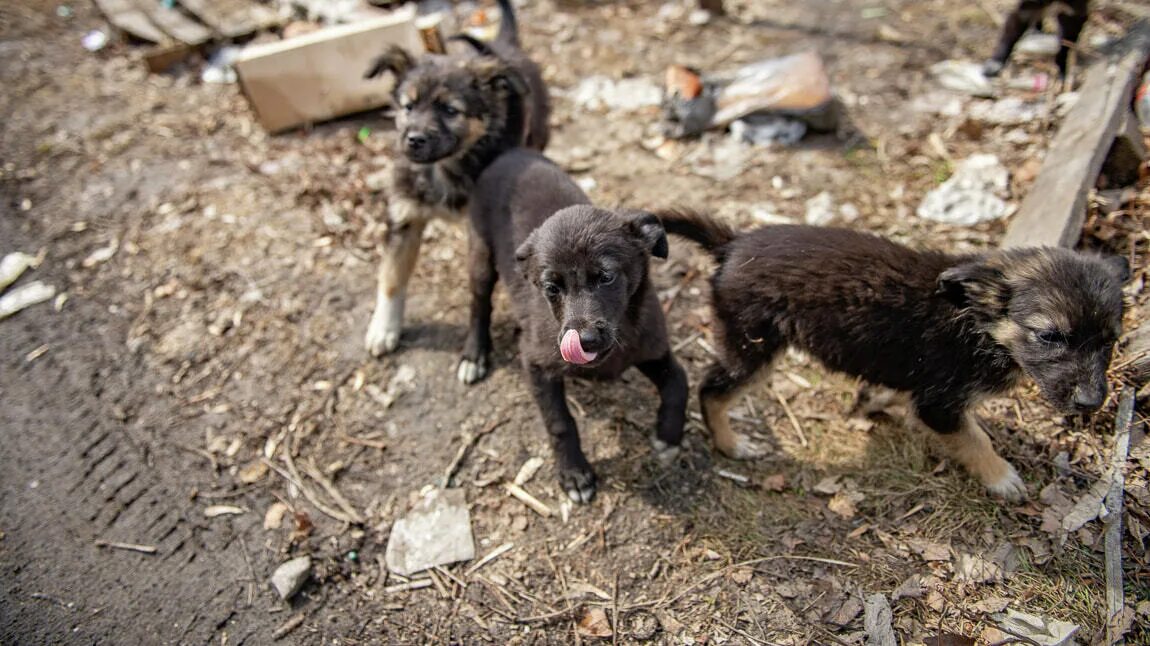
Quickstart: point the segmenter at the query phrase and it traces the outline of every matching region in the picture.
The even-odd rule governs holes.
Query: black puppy
[[[785,225],[766,227],[740,234],[710,218],[693,212],[670,211],[659,214],[668,232],[694,240],[712,253],[720,265],[710,281],[720,360],[711,367],[700,389],[701,411],[718,449],[732,457],[752,457],[757,450],[730,429],[726,412],[741,390],[789,344],[804,349],[828,367],[910,395],[916,421],[938,433],[949,453],[993,493],[1013,500],[1023,497],[1026,489],[1013,467],[995,452],[971,411],[981,398],[1009,390],[1025,374],[1034,380],[1047,400],[1067,414],[1099,409],[1107,394],[1106,373],[1114,343],[1120,335],[1123,304],[1121,286],[1129,271],[1124,258],[1102,258],[1057,248],[1014,249],[964,256],[913,250],[875,235],[843,229]]]
[[[682,440],[688,391],[686,375],[669,348],[663,314],[648,276],[648,257],[666,258],[668,247],[662,225],[654,215],[640,212],[618,212],[593,207],[586,196],[562,170],[538,153],[521,149],[502,154],[480,177],[472,197],[469,261],[472,295],[471,324],[457,377],[468,385],[486,376],[488,365],[492,295],[497,279],[502,277],[511,293],[514,313],[521,326],[520,359],[553,444],[561,486],[575,502],[588,502],[594,496],[596,476],[582,451],[577,427],[565,401],[565,376],[614,378],[633,365],[657,386],[661,400],[654,441],[657,451],[673,453]]]
[[[399,147],[404,155],[393,162],[385,189],[388,201],[387,236],[377,281],[377,301],[364,342],[370,354],[377,356],[398,348],[406,300],[406,290],[417,259],[424,228],[433,218],[461,218],[477,176],[502,152],[523,145],[543,149],[549,138],[548,122],[550,109],[547,91],[538,68],[519,47],[517,23],[509,0],[499,0],[502,13],[499,35],[490,45],[464,38],[476,52],[450,55],[426,54],[417,60],[398,47],[392,47],[374,62],[366,75],[373,78],[390,72],[397,81],[393,92]]]
[[[1056,11],[1060,37],[1062,44],[1055,59],[1061,75],[1064,79],[1067,72],[1067,64],[1070,48],[1075,46],[1088,17],[1088,0],[1021,0],[1018,5],[1007,17],[997,44],[991,58],[984,64],[984,73],[988,76],[996,76],[1006,64],[1016,43],[1026,31],[1040,23],[1047,11]]]

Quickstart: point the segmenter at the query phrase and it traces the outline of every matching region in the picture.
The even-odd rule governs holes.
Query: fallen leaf
[[[837,493],[842,489],[842,485],[838,482],[841,476],[836,475],[834,476],[829,476],[821,480],[814,486],[813,490],[814,492],[826,495],[832,495]]]
[[[749,568],[740,568],[731,573],[731,577],[735,582],[741,585],[745,584],[752,580],[754,572]]]
[[[852,539],[857,538],[863,535],[871,528],[870,524],[864,524],[853,530],[847,534],[847,537]]]
[[[211,518],[228,515],[238,515],[246,513],[246,509],[240,507],[227,505],[213,505],[204,509],[204,514],[207,518]]]
[[[1091,488],[1076,501],[1071,509],[1061,518],[1061,529],[1065,532],[1074,532],[1081,528],[1087,523],[1099,517],[1100,512],[1104,512],[1103,501],[1109,490],[1111,477],[1104,477],[1096,482]]]
[[[1072,643],[1074,635],[1078,632],[1079,626],[1068,622],[1046,618],[1010,609],[1005,614],[992,616],[1003,630],[1008,632],[1026,637],[1044,646],[1064,646]]]
[[[950,549],[947,545],[930,541],[918,539],[912,539],[907,541],[907,543],[911,550],[918,554],[926,561],[948,561],[951,557]]]
[[[958,555],[955,570],[958,580],[976,583],[990,583],[1002,580],[1002,570],[998,565],[979,556],[965,553]]]
[[[916,599],[921,598],[926,591],[927,587],[924,577],[916,574],[909,577],[900,584],[892,594],[892,602],[897,601],[902,598],[911,598]]]
[[[996,613],[1001,612],[1006,609],[1010,602],[1009,599],[1001,597],[989,597],[979,601],[974,605],[974,609],[980,612],[987,613]]]
[[[831,498],[828,502],[828,509],[843,518],[848,520],[854,517],[856,513],[856,503],[865,499],[865,495],[860,492],[854,491],[840,491]]]
[[[576,629],[578,633],[583,636],[594,637],[610,637],[614,634],[604,609],[597,607],[586,608],[583,616],[578,623]]]
[[[784,474],[775,474],[765,477],[762,481],[762,487],[768,491],[777,492],[785,491],[786,486],[786,479]]]
[[[925,646],[974,646],[977,642],[972,638],[951,633],[944,632],[935,636],[926,638],[924,641]]]
[[[851,623],[863,610],[863,602],[858,596],[850,595],[831,616],[828,621],[836,626],[844,627]]]

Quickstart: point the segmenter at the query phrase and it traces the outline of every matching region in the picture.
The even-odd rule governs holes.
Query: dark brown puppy
[[[536,152],[520,149],[503,154],[481,175],[472,199],[469,267],[472,293],[471,325],[457,376],[465,383],[472,383],[486,376],[491,343],[490,328],[493,289],[501,276],[511,293],[514,313],[521,326],[520,359],[553,444],[560,483],[573,501],[588,502],[595,493],[596,476],[582,451],[577,428],[566,402],[564,380],[568,376],[614,378],[633,365],[657,386],[661,400],[654,440],[657,451],[673,454],[682,438],[688,389],[685,372],[675,360],[669,346],[663,314],[648,276],[648,258],[667,256],[667,241],[659,220],[649,213],[610,211],[593,207],[585,195],[561,169]]]
[[[995,49],[990,59],[984,64],[984,71],[987,76],[996,76],[1004,67],[1014,47],[1025,31],[1039,24],[1048,11],[1056,11],[1060,37],[1062,44],[1055,59],[1061,75],[1065,79],[1070,49],[1075,46],[1088,17],[1088,0],[1021,0],[1018,5],[1007,17]]]
[[[1106,374],[1113,345],[1120,334],[1123,307],[1121,285],[1129,273],[1124,259],[1096,257],[1058,248],[1016,249],[961,256],[911,249],[874,235],[842,229],[775,225],[740,234],[698,213],[671,211],[659,214],[668,232],[692,239],[711,252],[720,264],[710,282],[720,360],[711,367],[700,389],[701,410],[717,448],[731,457],[750,457],[757,451],[730,430],[726,411],[742,389],[789,344],[806,351],[829,367],[908,394],[916,420],[938,433],[949,453],[993,493],[1013,500],[1023,497],[1026,489],[1012,466],[997,454],[970,411],[980,398],[1010,389],[1025,374],[1034,380],[1049,403],[1068,413],[1090,412],[1101,406],[1107,393]]]
[[[393,162],[385,189],[388,200],[388,232],[378,276],[377,302],[364,343],[374,357],[398,348],[408,285],[417,258],[424,228],[432,218],[457,218],[462,215],[477,177],[501,152],[523,145],[541,148],[548,142],[549,100],[539,70],[518,47],[517,24],[509,1],[500,0],[503,18],[498,39],[489,45],[467,40],[476,51],[463,55],[425,55],[417,60],[395,46],[374,62],[366,75],[373,78],[389,72],[397,78],[393,96],[399,145],[403,155]]]

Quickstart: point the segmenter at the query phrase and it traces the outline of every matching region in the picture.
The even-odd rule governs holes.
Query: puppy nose
[[[585,327],[579,331],[579,337],[581,346],[588,352],[597,352],[603,349],[605,338],[602,328],[598,325]]]
[[[1080,412],[1090,412],[1096,410],[1101,407],[1106,393],[1105,389],[1084,389],[1080,387],[1075,389],[1073,401],[1074,407]]]
[[[406,135],[406,145],[412,149],[419,149],[425,146],[427,142],[427,137],[422,134],[415,133]]]

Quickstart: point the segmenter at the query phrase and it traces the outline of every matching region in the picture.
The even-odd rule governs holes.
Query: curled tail
[[[716,220],[712,217],[693,210],[683,209],[670,209],[654,212],[662,223],[666,232],[686,238],[700,245],[718,259],[722,259],[724,247],[736,238],[737,234],[735,230],[729,226]]]
[[[496,40],[503,43],[520,49],[520,44],[518,32],[518,26],[511,0],[497,0],[500,11],[500,28]]]

